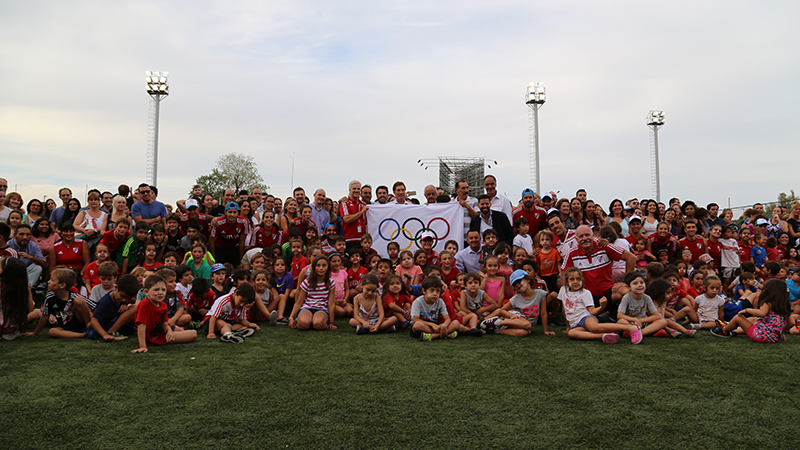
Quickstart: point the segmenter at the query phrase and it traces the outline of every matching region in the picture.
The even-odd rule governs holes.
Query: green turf
[[[283,327],[265,328],[239,346],[201,338],[195,343],[150,348],[147,354],[131,354],[136,339],[113,343],[84,340],[55,340],[43,335],[0,343],[0,415],[3,419],[0,435],[3,448],[222,448],[558,448],[786,448],[797,441],[799,383],[793,370],[800,343],[798,336],[776,345],[755,344],[747,338],[720,339],[705,331],[694,339],[648,338],[636,347],[624,339],[617,345],[572,341],[557,327],[557,337],[542,337],[540,326],[527,338],[489,336],[422,343],[406,334],[359,336],[341,319],[337,331],[301,332]]]

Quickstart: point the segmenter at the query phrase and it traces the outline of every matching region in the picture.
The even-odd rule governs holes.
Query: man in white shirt
[[[401,181],[396,181],[393,186],[393,191],[395,198],[393,201],[389,202],[390,204],[411,205],[411,202],[407,201],[406,196],[406,188],[405,184]]]
[[[509,223],[513,224],[513,215],[511,202],[506,196],[498,192],[496,188],[496,178],[492,175],[486,175],[484,179],[484,186],[486,193],[491,198],[491,209],[497,211],[503,212],[508,217]]]

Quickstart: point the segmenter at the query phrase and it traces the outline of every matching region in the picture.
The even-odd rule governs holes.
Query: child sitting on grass
[[[689,337],[694,337],[698,330],[688,330],[674,320],[669,320],[667,317],[668,312],[667,299],[673,296],[677,287],[665,279],[656,279],[647,285],[645,292],[652,300],[656,307],[661,318],[666,319],[667,325],[667,332],[673,337],[678,337],[681,333]],[[688,305],[684,308],[690,308]]]
[[[711,329],[725,324],[721,320],[724,316],[724,309],[725,299],[719,295],[722,286],[721,281],[718,277],[712,275],[705,278],[703,282],[704,292],[695,298],[698,309],[699,327],[696,323],[689,326],[693,329]]]
[[[21,335],[26,336],[31,334],[24,331],[28,323],[40,318],[41,311],[34,308],[34,304],[27,281],[27,269],[25,265],[20,259],[12,257],[0,258],[0,337],[4,340],[12,340]]]
[[[136,305],[136,311],[135,322],[137,326],[137,333],[139,348],[132,350],[131,353],[142,353],[148,351],[147,345],[162,345],[172,343],[187,343],[195,340],[197,336],[196,330],[189,330],[173,331],[173,327],[168,324],[167,305],[163,303],[167,293],[167,284],[163,277],[156,275],[151,275],[145,281],[144,287],[147,298]]]
[[[330,277],[330,267],[328,258],[323,255],[318,255],[313,259],[309,276],[305,278],[299,286],[297,292],[297,298],[289,319],[289,328],[303,330],[312,328],[316,330],[335,329],[333,313],[335,309],[334,289]]]
[[[36,328],[32,335],[37,336],[47,322],[54,326],[49,330],[48,335],[57,338],[79,338],[84,337],[86,329],[91,319],[91,312],[84,298],[69,289],[75,285],[76,272],[67,268],[57,268],[52,271],[48,285],[48,291],[42,306],[42,315]]]
[[[187,303],[187,309],[193,321],[201,321],[208,312],[217,298],[216,294],[210,289],[208,280],[204,278],[199,278],[192,283]]]
[[[644,276],[638,272],[631,272],[626,274],[624,281],[629,288],[629,292],[624,295],[618,308],[617,321],[618,324],[627,325],[633,324],[642,329],[642,335],[644,336],[652,334],[657,337],[665,337],[668,333],[663,329],[667,328],[667,323],[666,319],[662,318],[651,298],[645,293],[646,287]],[[671,334],[676,338],[677,332]]]
[[[444,301],[446,309],[451,321],[458,324],[454,331],[467,336],[482,337],[484,333],[478,326],[478,316],[470,311],[460,309],[459,295],[454,302],[454,296],[443,282],[442,291],[440,298]],[[424,272],[425,276],[435,276],[441,280],[441,272],[439,267],[434,265],[429,265]]]
[[[785,283],[778,279],[772,278],[764,283],[759,301],[760,306],[756,309],[752,308],[743,309],[727,324],[723,327],[714,328],[711,334],[727,338],[741,333],[746,335],[756,342],[771,343],[776,343],[783,339],[784,333],[791,310]],[[745,318],[743,314],[751,314],[751,319]]]
[[[98,243],[95,249],[95,254],[96,260],[89,263],[82,271],[84,283],[88,291],[92,292],[93,288],[101,283],[99,276],[99,266],[110,259],[109,247],[106,244]],[[102,295],[97,300],[98,302]],[[117,274],[115,272],[115,279]]]
[[[460,314],[465,311],[473,312],[480,320],[498,308],[497,304],[484,290],[480,289],[481,281],[481,277],[475,273],[470,273],[465,275],[464,279],[465,289],[460,292]]]
[[[354,312],[354,304],[348,303],[349,295],[349,284],[347,270],[342,267],[342,256],[337,253],[329,255],[329,259],[331,266],[331,280],[334,287],[335,313],[335,317],[344,317],[353,316]]]
[[[256,320],[265,320],[269,318],[270,326],[274,326],[277,324],[278,314],[279,298],[275,289],[269,285],[269,273],[264,269],[258,269],[253,271],[253,284],[255,289],[256,295],[254,303],[249,309],[248,314]]]
[[[381,299],[377,294],[378,280],[377,276],[373,274],[367,274],[362,281],[362,292],[353,298],[353,318],[348,322],[351,326],[356,328],[357,334],[377,333],[381,331],[390,333],[395,331],[395,324],[397,324],[397,318],[391,314],[388,318],[385,318],[383,305]]]
[[[132,302],[139,288],[138,280],[133,275],[127,274],[120,277],[115,288],[112,284],[113,290],[101,298],[90,322],[91,330],[87,331],[86,337],[92,339],[100,338],[109,342],[128,339],[127,334],[133,331],[132,323],[136,313],[136,307]]]
[[[522,337],[530,334],[541,316],[544,335],[555,336],[554,332],[548,331],[546,293],[542,290],[532,287],[535,280],[522,269],[518,269],[512,273],[509,280],[517,293],[501,308],[492,312],[482,325],[487,332],[492,331],[497,334]]]
[[[207,334],[207,339],[216,339],[216,333],[221,333],[220,341],[226,343],[243,343],[245,338],[250,336],[261,329],[258,325],[249,322],[246,317],[246,308],[255,301],[255,290],[251,284],[246,282],[239,285],[236,290],[217,299],[207,314],[202,324],[202,328]]]
[[[411,311],[412,301],[405,291],[405,286],[400,276],[392,274],[388,277],[384,285],[382,299],[383,307],[385,314],[395,318],[398,324],[402,324],[403,329],[409,328],[411,324]],[[380,285],[380,279],[376,276],[376,282]]]
[[[411,334],[423,341],[429,341],[433,339],[456,338],[457,334],[456,330],[459,326],[458,322],[451,322],[445,303],[440,297],[443,290],[443,284],[439,278],[434,276],[427,276],[422,283],[422,289],[423,295],[415,299],[412,305],[411,315],[413,322]]]
[[[113,290],[116,282],[119,269],[116,263],[112,261],[105,261],[100,264],[96,271],[97,277],[99,279],[99,283],[92,288],[89,298],[89,305],[97,305],[104,296]]]
[[[630,331],[631,344],[639,344],[642,339],[641,329],[636,325],[629,325],[605,323],[599,323],[596,315],[603,311],[608,300],[603,296],[599,301],[599,306],[595,307],[591,293],[582,286],[584,282],[582,272],[577,268],[573,267],[564,271],[565,285],[559,291],[558,298],[562,301],[565,315],[568,323],[568,337],[575,339],[600,339],[607,344],[612,344],[619,341],[618,331]]]

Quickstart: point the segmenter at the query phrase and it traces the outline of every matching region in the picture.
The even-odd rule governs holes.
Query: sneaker
[[[672,338],[677,338],[682,334],[676,330],[667,328],[666,331]]]
[[[715,320],[716,325],[720,328],[724,328],[727,324],[727,322],[717,319],[718,320]]]
[[[684,334],[689,337],[694,337],[698,332],[698,330],[686,330],[686,332]]]
[[[90,328],[85,331],[84,336],[89,339],[94,340],[95,340],[99,339],[99,335],[94,329]]]
[[[255,332],[255,330],[251,328],[242,328],[237,330],[233,331],[233,334],[239,337],[244,338],[252,336]]]
[[[724,338],[730,338],[731,334],[727,332],[725,332],[723,328],[719,327],[718,327],[711,329],[711,333],[716,336]]]
[[[244,342],[244,338],[236,335],[232,333],[227,333],[220,337],[219,340],[224,343],[229,343],[240,344]]]
[[[282,318],[277,319],[276,323],[278,324],[276,325],[288,325],[288,319],[284,317],[280,317]]]
[[[420,341],[430,341],[432,340],[431,335],[430,333],[426,333],[422,332],[424,333],[420,333]]]
[[[274,310],[270,313],[269,318],[269,325],[271,326],[275,326],[277,325],[278,315],[277,310]]]
[[[357,335],[359,335],[368,334],[369,332],[369,330],[368,330],[362,326],[358,325],[356,329]]]
[[[410,320],[406,320],[402,325],[402,327],[404,330],[408,330],[411,326],[412,324]]]
[[[602,342],[606,344],[613,344],[618,342],[620,338],[616,333],[604,333],[602,337]]]
[[[379,330],[379,333],[394,333],[396,330],[395,325],[391,325],[391,326],[382,330]]]
[[[700,324],[698,323],[691,323],[687,325],[689,326],[684,326],[688,329],[693,330],[701,330],[702,328]]]
[[[653,332],[653,337],[659,337],[659,338],[663,337],[667,337],[668,335],[667,331],[663,329],[661,329],[654,333]]]
[[[484,332],[481,329],[477,328],[478,327],[470,329],[464,333],[466,336],[470,336],[479,337],[483,336]]]
[[[112,333],[111,336],[117,341],[127,340],[128,338],[128,336],[123,335],[117,331],[117,332]]]
[[[447,336],[448,339],[454,339],[456,338],[458,334],[457,331],[450,332]]]
[[[630,336],[631,342],[633,344],[637,344],[641,343],[642,339],[642,333],[640,328],[637,328],[636,330],[630,333],[631,338]]]
[[[488,332],[493,330],[497,328],[497,324],[503,319],[499,316],[495,316],[485,320],[481,323],[481,327],[482,329],[487,331]]]

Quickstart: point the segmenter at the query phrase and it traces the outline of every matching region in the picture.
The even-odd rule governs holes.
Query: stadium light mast
[[[658,129],[664,125],[665,115],[663,111],[657,110],[650,110],[647,116],[647,126],[652,130],[651,139],[651,181],[653,193],[655,195],[657,203],[661,201],[660,193],[660,175],[659,160],[658,137]]]
[[[526,92],[525,100],[530,109],[529,118],[529,157],[531,185],[535,186],[536,192],[541,195],[541,188],[539,148],[538,109],[545,103],[546,97],[544,84],[541,82],[530,82]]]
[[[150,185],[157,185],[158,149],[159,118],[160,108],[160,102],[169,95],[168,72],[146,71],[146,90],[152,99],[151,103],[148,128],[148,146],[146,175],[147,181]]]

